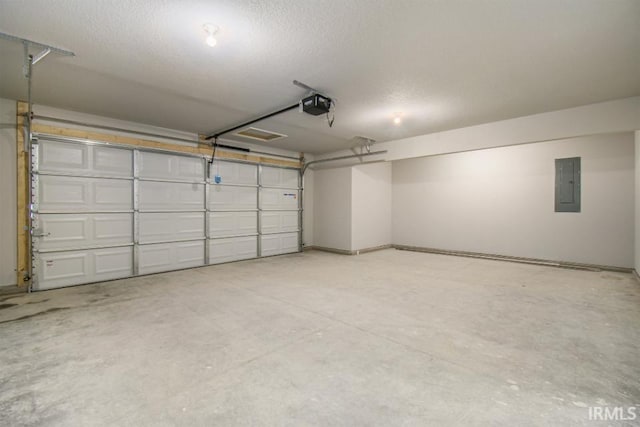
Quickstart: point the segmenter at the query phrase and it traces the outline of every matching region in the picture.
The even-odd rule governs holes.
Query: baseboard
[[[580,263],[557,261],[541,259],[500,255],[473,252],[449,250],[445,250],[433,248],[421,247],[402,245],[391,245],[396,249],[401,250],[439,254],[446,255],[459,256],[504,261],[555,267],[572,269],[576,269],[592,271],[610,271],[626,273],[631,273],[635,269],[621,267]]]
[[[640,283],[640,275],[636,269],[633,269],[633,274],[637,281]]]
[[[365,248],[353,251],[355,255],[356,255],[377,251],[392,248],[392,244],[385,244],[387,245],[382,245],[374,247]]]
[[[352,255],[351,251],[349,250],[345,250],[341,249],[333,248],[318,246],[315,245],[311,247],[311,248],[318,251],[327,252],[344,255]]]
[[[375,251],[392,248],[392,244],[383,245],[379,246],[366,248],[355,250],[348,250],[332,248],[317,246],[311,246],[310,249],[327,252],[339,254],[344,255],[358,255]],[[307,248],[304,249],[307,250]]]

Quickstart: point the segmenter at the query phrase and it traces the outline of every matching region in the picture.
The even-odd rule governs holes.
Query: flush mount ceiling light
[[[396,125],[400,125],[402,122],[402,113],[398,112],[394,113],[393,123]]]
[[[206,42],[210,47],[214,47],[217,43],[217,39],[215,37],[219,29],[216,25],[209,23],[207,23],[202,26],[207,34],[206,41]]]

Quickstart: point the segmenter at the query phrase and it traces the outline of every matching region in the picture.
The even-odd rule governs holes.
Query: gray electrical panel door
[[[580,175],[581,161],[580,157],[573,158],[555,159],[555,212],[580,212],[581,208],[581,194]]]

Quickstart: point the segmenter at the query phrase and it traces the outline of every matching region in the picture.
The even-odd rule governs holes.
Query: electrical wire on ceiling
[[[331,102],[330,106],[330,110],[326,113],[326,117],[328,125],[331,128],[334,122],[335,118],[336,101],[332,99]],[[330,119],[330,115],[331,113],[331,117]]]

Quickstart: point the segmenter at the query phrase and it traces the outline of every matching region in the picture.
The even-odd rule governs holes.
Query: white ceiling
[[[306,92],[290,84],[295,78],[337,99],[336,122],[330,129],[324,119],[292,111],[254,126],[290,135],[270,145],[314,154],[351,147],[357,134],[384,141],[619,98],[640,95],[640,0],[485,0],[385,0],[262,0],[181,1],[45,0],[15,1],[0,0],[0,31],[75,51],[75,59],[51,55],[37,65],[34,75],[34,99],[36,103],[182,130],[210,133],[294,103]],[[0,39],[0,97],[26,99],[26,84],[21,75],[22,55],[21,45]],[[208,21],[220,26],[218,47],[208,48],[201,26]],[[400,127],[392,124],[393,113],[402,112],[405,119]]]

